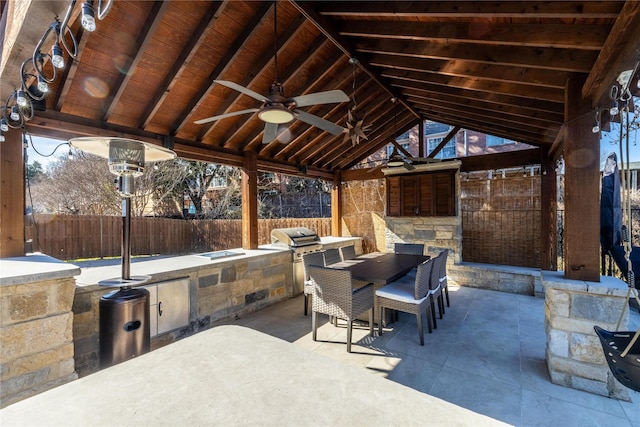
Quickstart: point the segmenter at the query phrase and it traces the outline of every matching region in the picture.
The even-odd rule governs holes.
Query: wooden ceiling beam
[[[332,16],[337,18],[352,17],[364,18],[375,17],[395,18],[400,17],[410,17],[449,18],[453,16],[457,18],[516,18],[529,17],[542,19],[559,18],[602,18],[615,19],[620,10],[622,1],[545,2],[544,7],[540,7],[540,2],[512,2],[458,1],[428,2],[325,2],[318,9],[317,13],[323,16]]]
[[[154,116],[160,108],[179,77],[184,73],[188,65],[196,55],[198,49],[204,41],[208,30],[218,11],[223,9],[223,5],[227,4],[227,1],[215,1],[210,3],[209,7],[192,33],[188,43],[183,47],[181,52],[162,82],[155,91],[154,95],[144,112],[139,121],[139,127],[145,129],[153,119]]]
[[[620,72],[629,69],[633,69],[635,64],[640,60],[640,1],[627,1],[621,11],[602,50],[591,71],[582,89],[582,96],[586,99],[591,99],[593,107],[610,105],[609,92]]]
[[[532,118],[540,121],[555,124],[564,122],[564,114],[546,112],[529,108],[525,105],[521,106],[513,106],[495,102],[486,102],[482,100],[460,96],[423,91],[416,90],[412,93],[407,93],[406,96],[416,102],[441,104],[456,106],[461,109],[472,108],[481,111],[498,112],[510,116],[519,117],[528,119]]]
[[[409,21],[350,20],[348,21],[339,21],[338,32],[341,36],[380,39],[406,40],[413,42],[422,42],[437,41],[449,43],[456,42],[490,46],[507,46],[574,49],[585,50],[599,50],[605,41],[610,29],[610,25],[564,24],[528,24],[513,22],[507,23],[493,22],[489,24],[480,24],[476,22],[431,22]],[[540,31],[543,25],[545,30]]]
[[[565,99],[564,89],[552,88],[546,88],[542,89],[537,87],[508,82],[490,81],[469,77],[465,78],[461,77],[453,77],[423,73],[412,71],[389,69],[382,69],[381,75],[395,81],[399,80],[403,80],[421,83],[426,82],[433,85],[438,85],[474,91],[494,93],[508,95],[514,94],[525,98],[562,103]]]
[[[498,121],[515,129],[534,131],[549,128],[559,129],[562,123],[552,123],[540,121],[536,119],[519,116],[513,116],[503,113],[490,110],[482,110],[469,107],[465,107],[465,117],[476,120]],[[459,114],[460,110],[460,106],[455,104],[448,104],[443,102],[433,101],[427,101],[408,97],[408,99],[414,102],[418,109],[435,109],[453,114]]]
[[[405,57],[381,53],[367,56],[367,62],[376,67],[389,68],[420,72],[424,73],[466,78],[474,78],[483,80],[515,83],[537,87],[563,89],[565,88],[567,80],[572,73],[550,70],[514,67],[497,64],[485,64],[460,60],[449,60],[426,58]]]
[[[358,58],[360,67],[375,81],[392,96],[397,97],[390,87],[387,82],[384,82],[374,69],[360,60],[355,50],[346,39],[340,36],[335,29],[332,23],[324,17],[317,14],[311,3],[297,0],[290,0],[291,3],[330,40],[350,58],[354,57]],[[419,117],[418,113],[405,100],[399,99],[402,104],[417,117]]]
[[[185,126],[197,107],[207,96],[210,93],[215,80],[219,78],[228,68],[236,57],[240,54],[242,45],[256,32],[259,23],[268,18],[268,12],[272,10],[273,4],[264,3],[246,24],[243,31],[239,34],[225,54],[219,61],[217,66],[215,67],[197,92],[189,101],[172,124],[171,129],[175,135]]]
[[[516,131],[511,128],[503,126],[497,123],[489,123],[472,121],[458,115],[454,115],[446,114],[439,110],[425,111],[423,111],[425,118],[433,121],[446,124],[453,126],[461,126],[462,128],[488,134],[536,146],[551,144],[555,138],[555,134],[534,134]]]
[[[557,102],[547,102],[529,99],[515,95],[493,94],[489,94],[481,98],[478,96],[477,92],[465,89],[443,87],[426,83],[420,83],[408,81],[398,81],[392,85],[404,90],[430,92],[437,92],[447,96],[454,96],[472,99],[476,99],[488,103],[497,103],[517,108],[521,106],[526,106],[531,109],[558,114],[563,114],[565,104]]]
[[[475,44],[461,43],[426,42],[415,43],[402,40],[374,40],[361,38],[354,41],[355,51],[373,54],[382,53],[411,57],[470,61],[491,64],[500,64],[521,67],[555,70],[567,72],[585,73],[589,72],[598,55],[598,51],[586,51],[574,49],[561,49],[533,47],[485,46]]]
[[[114,110],[118,105],[131,78],[141,59],[145,53],[147,47],[161,22],[162,18],[169,7],[171,3],[162,1],[156,1],[148,12],[146,20],[142,28],[140,28],[136,42],[127,56],[122,68],[131,72],[119,73],[117,81],[112,86],[110,92],[105,101],[107,107],[102,117],[102,121],[108,122]]]
[[[465,157],[459,159],[462,163],[460,168],[461,172],[466,172],[483,171],[516,167],[523,167],[529,165],[536,165],[541,163],[541,148],[534,148],[529,149],[507,152]]]
[[[429,153],[427,157],[430,158],[435,158],[438,153],[448,144],[451,139],[455,137],[458,132],[461,128],[460,126],[454,126],[449,132],[435,148]]]

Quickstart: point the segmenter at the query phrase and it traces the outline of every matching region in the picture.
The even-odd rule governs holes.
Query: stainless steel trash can
[[[105,294],[101,297],[99,305],[100,323],[99,331],[100,347],[100,367],[105,368],[125,361],[150,351],[149,291],[143,288],[125,289],[127,288]]]

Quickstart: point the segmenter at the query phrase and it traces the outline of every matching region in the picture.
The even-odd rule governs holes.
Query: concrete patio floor
[[[443,320],[438,319],[438,328],[431,334],[425,332],[425,346],[419,346],[415,316],[400,313],[398,321],[385,328],[381,337],[368,337],[368,326],[354,327],[354,343],[351,354],[346,352],[346,326],[344,321],[336,327],[327,322],[326,316],[319,315],[318,342],[311,339],[311,316],[303,316],[303,300],[302,296],[268,307],[242,318],[216,323],[245,326],[293,343],[305,349],[380,376],[478,413],[515,426],[589,426],[618,427],[627,426],[640,427],[640,393],[629,390],[632,402],[624,402],[552,384],[549,378],[545,361],[544,299],[472,288],[450,286],[451,307],[447,307]],[[632,310],[629,329],[634,330],[640,326],[640,315]]]

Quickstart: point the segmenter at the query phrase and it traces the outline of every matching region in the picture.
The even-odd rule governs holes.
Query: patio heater
[[[173,151],[150,144],[130,139],[114,137],[82,137],[69,140],[71,146],[87,153],[108,159],[109,171],[117,177],[117,188],[122,198],[122,212],[121,277],[99,281],[99,286],[120,288],[102,296],[100,300],[100,366],[104,368],[119,363],[150,351],[150,334],[149,291],[143,288],[134,288],[150,280],[150,276],[131,276],[130,271],[131,245],[131,199],[135,193],[134,178],[143,175],[145,162],[156,162],[169,160],[177,157]]]

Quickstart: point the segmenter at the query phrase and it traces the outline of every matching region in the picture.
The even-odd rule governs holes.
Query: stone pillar
[[[564,279],[562,272],[548,272],[542,272],[545,289],[545,329],[547,337],[546,358],[547,365],[552,383],[626,401],[630,400],[628,390],[615,379],[606,362],[600,342],[593,328],[595,324],[607,330],[615,330],[617,321],[625,305],[627,286],[622,280],[607,276],[601,277],[601,282],[590,282]],[[625,329],[629,316],[628,309],[620,329]]]
[[[77,378],[74,362],[73,323],[72,305],[75,291],[75,281],[73,277],[81,272],[78,267],[61,262],[41,255],[25,257],[0,259],[0,341],[0,408]]]

